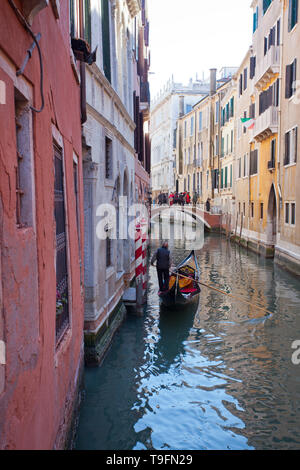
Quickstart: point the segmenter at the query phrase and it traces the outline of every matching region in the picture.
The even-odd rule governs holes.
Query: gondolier
[[[155,252],[151,260],[151,265],[153,266],[155,261],[157,261],[156,265],[159,284],[159,288],[160,292],[167,291],[169,288],[169,270],[171,265],[171,261],[170,252],[168,248],[168,242],[164,242],[161,247]]]
[[[172,307],[181,305],[185,305],[198,299],[201,290],[199,285],[200,273],[197,258],[193,250],[178,266],[172,269],[169,281],[169,289],[158,293],[163,305],[167,307]]]

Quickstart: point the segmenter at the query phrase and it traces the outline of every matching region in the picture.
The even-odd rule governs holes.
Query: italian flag
[[[252,129],[254,128],[255,120],[256,119],[250,118],[241,118],[241,121],[244,126],[248,129]]]

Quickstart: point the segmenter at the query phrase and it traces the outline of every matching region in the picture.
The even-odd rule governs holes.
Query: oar
[[[266,309],[248,301],[239,296],[234,295],[226,292],[215,287],[193,279],[194,282],[198,283],[198,284],[213,290],[219,293],[223,294],[227,296],[248,304],[249,305],[253,307],[255,307],[271,315],[275,314],[274,313]],[[187,276],[180,274],[171,271],[171,275],[172,274],[191,280],[191,278]]]

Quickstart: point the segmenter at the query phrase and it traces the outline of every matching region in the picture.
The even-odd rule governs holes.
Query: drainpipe
[[[281,114],[282,116],[281,107],[282,85],[283,54],[283,41],[280,37],[280,71],[279,73],[280,85],[278,117],[278,132],[277,155],[277,188],[279,196],[279,206],[277,203],[277,233],[280,234],[281,230],[280,224],[281,218],[282,198],[281,185],[280,171],[281,173],[280,157],[281,153]],[[284,2],[282,2],[281,13],[281,22],[283,26],[284,12]],[[281,27],[281,34],[283,37],[283,27]]]

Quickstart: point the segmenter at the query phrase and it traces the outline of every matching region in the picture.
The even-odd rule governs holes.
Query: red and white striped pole
[[[143,295],[145,298],[147,287],[147,221],[146,219],[142,219],[141,223],[142,239],[142,246],[143,266]]]
[[[138,283],[142,281],[143,271],[143,252],[142,239],[141,226],[139,223],[136,226],[135,241],[135,265],[136,283]]]

